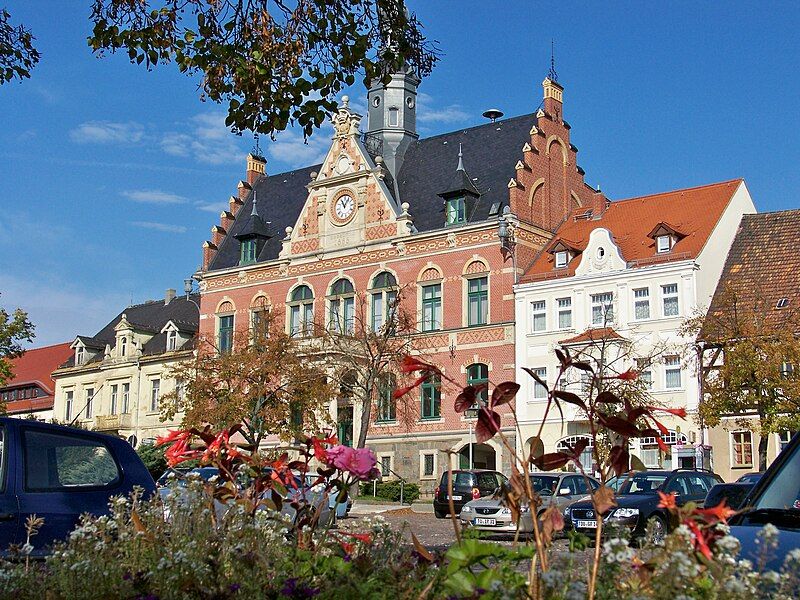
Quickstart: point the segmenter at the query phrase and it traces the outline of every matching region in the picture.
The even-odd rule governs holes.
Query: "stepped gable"
[[[522,278],[522,282],[574,275],[592,231],[602,227],[610,232],[624,260],[633,266],[697,258],[735,192],[744,183],[740,178],[735,180],[611,202],[602,206],[584,207],[574,210],[557,230],[553,241],[534,261]],[[678,238],[670,252],[657,255],[652,234],[660,228],[679,233]],[[576,250],[566,268],[555,269],[552,251],[560,243]]]

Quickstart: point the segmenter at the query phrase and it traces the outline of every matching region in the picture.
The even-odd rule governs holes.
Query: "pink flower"
[[[327,450],[327,462],[332,466],[342,471],[348,472],[355,476],[357,479],[366,481],[377,476],[378,472],[376,467],[377,461],[375,454],[368,448],[355,449],[347,446],[339,445],[331,448]]]

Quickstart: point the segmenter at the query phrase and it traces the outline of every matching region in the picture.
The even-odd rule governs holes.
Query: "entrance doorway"
[[[353,446],[353,406],[339,406],[337,413],[337,432],[339,443],[345,446]]]
[[[472,464],[470,467],[470,444],[465,444],[459,452],[459,468],[464,469],[474,468],[475,469],[481,469],[496,470],[496,453],[494,448],[487,444],[472,444]]]

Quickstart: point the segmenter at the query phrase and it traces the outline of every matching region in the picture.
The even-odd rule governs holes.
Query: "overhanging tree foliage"
[[[736,417],[737,426],[757,430],[761,435],[759,445],[759,470],[764,471],[767,465],[768,434],[789,430],[794,432],[800,428],[800,316],[795,308],[776,309],[764,299],[771,295],[754,293],[742,298],[732,290],[727,290],[719,303],[715,298],[716,310],[688,322],[687,329],[698,334],[699,342],[704,355],[703,376],[703,398],[698,410],[706,425],[713,427],[719,425],[725,416]],[[757,418],[757,427],[753,427],[753,420]]]
[[[34,38],[29,30],[22,25],[15,26],[10,23],[11,16],[5,8],[0,8],[0,85],[16,79],[22,80],[30,77],[30,71],[39,62],[40,54],[33,46]]]
[[[0,386],[13,377],[10,360],[22,355],[23,351],[22,343],[32,341],[34,337],[34,325],[28,320],[27,313],[17,307],[10,315],[4,308],[0,307]]]
[[[131,61],[150,69],[159,64],[173,63],[186,75],[202,75],[202,97],[229,104],[226,124],[238,132],[249,130],[270,135],[296,122],[308,137],[336,107],[335,97],[361,74],[365,81],[388,80],[389,74],[402,68],[413,69],[421,77],[429,73],[437,60],[437,48],[426,39],[417,18],[406,11],[401,0],[93,0],[91,21],[95,24],[88,43],[95,53],[126,51]]]

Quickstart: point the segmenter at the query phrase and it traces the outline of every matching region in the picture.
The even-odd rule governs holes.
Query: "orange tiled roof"
[[[601,327],[599,328],[590,328],[579,334],[570,338],[560,341],[559,344],[563,345],[567,345],[583,343],[589,343],[604,340],[622,340],[626,339],[611,327]]]
[[[553,242],[536,258],[523,277],[522,282],[574,275],[575,270],[581,259],[578,253],[564,269],[554,269],[554,256],[548,250],[561,240],[578,250],[585,250],[592,230],[602,227],[610,231],[623,257],[627,262],[641,265],[696,258],[702,249],[733,195],[742,183],[742,178],[720,183],[611,202],[598,218],[592,216],[585,218],[588,207],[577,208],[557,230]],[[654,240],[648,236],[659,224],[663,224],[683,235],[668,254],[657,254]]]
[[[7,403],[7,409],[8,413],[23,412],[35,409],[45,409],[52,406],[54,397],[55,383],[51,376],[52,372],[60,366],[73,352],[69,342],[60,344],[27,350],[22,356],[11,360],[14,377],[0,389],[5,390],[36,383],[47,395],[35,398],[19,400]]]

